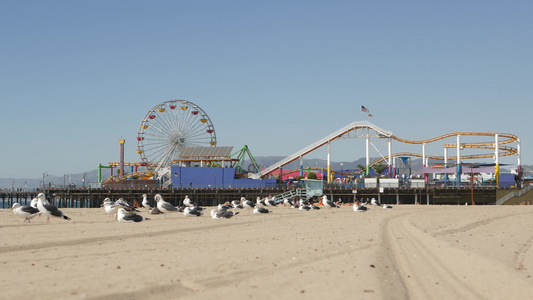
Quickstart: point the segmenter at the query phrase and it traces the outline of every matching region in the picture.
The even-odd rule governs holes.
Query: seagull
[[[309,206],[311,210],[320,210],[321,208],[320,207],[313,204],[310,204]]]
[[[205,210],[205,207],[201,207],[195,204],[189,208],[191,208],[191,210],[201,211]]]
[[[221,209],[226,210],[231,208],[232,207],[228,205],[228,202],[227,202],[223,204],[220,204],[218,205],[218,209],[221,210]]]
[[[310,209],[312,208],[307,205],[302,205],[298,207],[298,210],[301,211],[307,211],[312,210]]]
[[[30,203],[30,206],[36,208],[37,208],[37,206],[38,198],[36,197],[32,199]]]
[[[265,202],[263,199],[262,201],[260,197],[257,197],[256,200],[256,204],[259,205],[266,206]]]
[[[38,210],[43,214],[47,215],[47,221],[46,223],[50,224],[50,216],[52,216],[60,218],[67,220],[71,220],[72,219],[66,216],[55,206],[51,205],[49,201],[45,198],[45,194],[43,193],[39,193],[37,197],[38,198],[37,207],[38,205]]]
[[[24,222],[28,221],[28,223],[31,223],[30,219],[34,218],[36,215],[40,214],[40,211],[36,208],[28,205],[24,205],[22,206],[18,203],[14,203],[11,209],[14,213],[16,215],[20,217],[25,218]]]
[[[368,210],[368,208],[364,205],[360,204],[360,202],[358,201],[356,201],[353,206],[354,213],[355,212],[364,212]]]
[[[160,211],[165,213],[170,212],[179,212],[180,210],[164,200],[161,194],[156,194],[155,197],[154,197],[157,203],[157,207]],[[166,218],[166,213],[165,216]]]
[[[122,207],[117,210],[117,218],[118,222],[140,222],[146,220],[151,220],[148,218],[146,218],[134,212],[128,212],[123,208]]]
[[[293,204],[290,199],[286,198],[284,198],[283,201],[283,206],[289,206],[289,207],[293,205]]]
[[[194,206],[196,206],[188,196],[189,195],[186,195],[183,201],[183,205],[187,207]]]
[[[147,194],[144,194],[142,195],[143,199],[141,205],[142,203],[142,207],[143,207],[149,210],[149,209],[153,207],[153,206],[150,205]]]
[[[116,212],[117,208],[118,208],[110,198],[105,198],[102,205],[104,208],[105,212],[109,214],[110,216],[115,215],[116,217]]]
[[[323,195],[322,198],[322,203],[323,205],[328,207],[328,210],[332,210],[333,207],[339,208],[339,206],[334,203],[333,200],[329,200],[326,195]]]
[[[243,209],[244,207],[240,202],[240,200],[233,200],[231,203],[232,207],[235,209]]]
[[[257,204],[254,208],[253,213],[258,214],[266,213],[270,213],[273,212],[265,208],[258,205]]]
[[[202,210],[197,210],[188,206],[184,208],[184,214],[187,218],[187,216],[194,217],[194,216],[198,217],[203,215],[204,214],[200,211]]]
[[[156,207],[152,207],[154,208],[150,208],[148,211],[149,214],[165,214]]]
[[[218,209],[215,209],[211,210],[211,215],[213,219],[228,219],[234,216],[235,215],[239,214],[239,212],[229,211],[231,210]]]
[[[275,199],[276,198],[273,198],[269,196],[270,197],[267,197],[265,201],[264,201],[266,205],[271,207],[272,206],[277,207],[277,205]]]
[[[255,204],[250,200],[246,200],[245,197],[241,197],[241,204],[242,204],[244,208],[245,207],[250,209],[251,212],[255,206]]]
[[[115,206],[124,208],[127,211],[134,211],[138,212],[138,210],[137,210],[133,207],[125,200],[122,198],[120,198],[114,202]]]
[[[392,209],[393,207],[389,205],[382,205],[383,209]]]
[[[374,198],[371,199],[371,204],[374,205],[381,206],[381,203]]]

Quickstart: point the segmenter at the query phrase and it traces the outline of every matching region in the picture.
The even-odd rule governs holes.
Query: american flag
[[[361,111],[368,113],[369,113],[369,111],[365,106],[361,106]]]
[[[370,113],[368,113],[368,117],[372,117],[374,116]]]

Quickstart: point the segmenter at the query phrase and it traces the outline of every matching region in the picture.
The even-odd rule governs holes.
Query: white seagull
[[[18,203],[14,203],[11,209],[14,213],[16,215],[20,217],[25,218],[24,222],[28,221],[28,223],[31,223],[30,219],[34,218],[36,215],[40,214],[40,211],[36,208],[28,205],[24,205],[22,206]]]
[[[123,208],[122,207],[117,210],[117,218],[118,222],[140,222],[146,220],[151,220],[148,218],[146,218],[134,212],[128,212]]]
[[[143,199],[141,204],[142,206],[143,207],[149,210],[150,208],[154,208],[152,207],[154,206],[150,205],[147,194],[144,194],[142,195]]]
[[[231,203],[232,207],[235,209],[242,209],[244,208],[242,204],[241,205],[240,200],[233,200]]]
[[[227,210],[231,208],[231,207],[228,202],[223,203],[225,204],[218,204],[217,208],[220,210]]]
[[[261,200],[262,199],[258,196],[256,199],[256,205],[259,205],[266,206],[265,201]]]
[[[245,199],[245,197],[241,197],[241,204],[245,207],[252,209],[254,208],[255,204],[250,200]]]
[[[37,208],[37,206],[38,198],[36,197],[32,199],[30,203],[30,207],[31,206],[35,208]]]
[[[160,211],[157,207],[152,207],[154,208],[151,208],[148,210],[149,214],[162,214],[164,213]]]
[[[269,197],[271,196],[267,197],[265,201],[264,201],[266,205],[272,207],[272,206],[277,207],[277,206],[276,202],[275,197]]]
[[[37,204],[39,211],[43,214],[47,215],[47,221],[46,223],[50,224],[50,216],[52,216],[60,218],[67,220],[71,220],[72,219],[66,216],[56,207],[50,204],[50,202],[45,198],[45,194],[43,193],[39,193],[37,197],[38,198],[38,202]]]
[[[105,198],[102,205],[104,208],[105,212],[109,214],[111,216],[116,216],[117,206],[115,206],[114,202],[109,198]]]
[[[196,206],[189,197],[190,196],[186,195],[183,201],[183,205],[187,207]]]
[[[165,213],[170,212],[179,212],[179,209],[175,207],[171,204],[163,199],[162,195],[158,194],[157,193],[154,197],[156,202],[157,202],[157,207],[160,211]],[[166,213],[165,216],[166,218]]]
[[[229,211],[231,210],[218,209],[214,209],[212,210],[211,211],[211,215],[213,219],[228,219],[238,214],[239,214],[239,212]]]
[[[322,209],[318,206],[316,204],[315,206],[312,202],[309,206],[311,210],[319,210]]]
[[[323,205],[328,207],[328,210],[332,210],[333,207],[339,208],[339,206],[334,203],[333,200],[329,200],[326,195],[323,195],[322,198],[322,203]]]
[[[184,215],[187,217],[198,217],[203,215],[204,214],[200,211],[202,210],[198,210],[188,206],[184,208]]]
[[[273,212],[265,208],[258,205],[257,204],[254,208],[253,213],[256,214],[270,213]]]
[[[125,209],[127,211],[137,211],[134,207],[130,205],[127,201],[122,198],[120,198],[114,202],[114,205],[118,207],[117,208],[121,207]]]
[[[312,210],[310,209],[312,208],[307,205],[302,205],[298,207],[298,210],[301,211],[307,211]]]

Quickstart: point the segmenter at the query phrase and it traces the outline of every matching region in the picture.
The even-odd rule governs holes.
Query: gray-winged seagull
[[[72,219],[66,216],[55,206],[51,205],[49,201],[44,197],[46,197],[44,193],[39,193],[37,197],[38,198],[38,202],[37,204],[39,211],[43,214],[47,215],[47,221],[46,223],[50,224],[50,216],[61,218],[66,220],[70,220]]]
[[[146,220],[151,220],[148,218],[146,218],[134,212],[128,212],[123,208],[122,207],[117,210],[117,218],[118,222],[140,222]]]
[[[36,208],[29,205],[24,205],[22,206],[18,203],[14,203],[11,209],[14,213],[16,215],[20,217],[25,218],[24,222],[28,221],[28,223],[31,223],[30,219],[31,219],[40,214],[40,211]]]

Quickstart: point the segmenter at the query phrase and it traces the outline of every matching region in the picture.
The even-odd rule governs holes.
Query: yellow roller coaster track
[[[508,156],[517,154],[517,148],[506,146],[500,146],[515,142],[519,139],[516,135],[506,133],[484,132],[453,132],[455,133],[450,133],[424,140],[410,140],[391,135],[391,138],[400,142],[411,144],[420,144],[429,143],[456,136],[487,136],[494,137],[498,134],[498,139],[502,138],[503,139],[498,141],[499,156]],[[495,142],[472,142],[468,143],[460,143],[461,148],[492,150],[495,150]],[[461,159],[470,159],[491,158],[495,157],[493,153],[486,153],[488,154],[466,155],[461,157]],[[397,153],[392,156],[409,156],[422,157],[422,155],[414,153]],[[425,155],[428,159],[444,160],[444,156]],[[457,148],[457,143],[448,143],[443,145],[446,148]],[[458,157],[447,157],[451,160],[456,160]],[[373,162],[373,164],[383,161],[385,159],[381,159],[377,162]]]
[[[154,172],[150,171],[142,171],[140,172],[130,173],[122,176],[112,177],[110,177],[102,182],[102,184],[104,184],[112,182],[116,182],[124,180],[134,178],[132,177],[145,178],[149,178],[153,176],[154,174]]]

